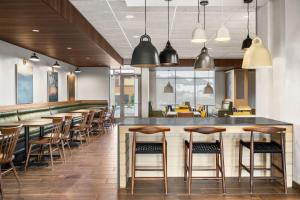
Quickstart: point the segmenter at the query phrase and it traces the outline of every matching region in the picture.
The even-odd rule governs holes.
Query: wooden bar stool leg
[[[163,146],[163,164],[164,178],[164,185],[165,193],[166,195],[168,191],[167,184],[167,171],[166,167],[167,169],[166,154],[166,148],[164,144]]]
[[[282,168],[283,181],[284,191],[286,195],[287,193],[287,185],[286,170],[286,164],[285,149],[285,136],[282,132],[281,135],[281,146],[282,150],[281,154]]]
[[[188,192],[190,195],[191,191],[192,177],[192,151],[193,150],[189,149],[189,161],[188,170],[189,168],[188,177]]]
[[[32,149],[32,144],[30,144],[30,145],[27,156],[25,165],[24,170],[25,174],[28,166],[28,165],[31,153]]]
[[[187,180],[187,148],[185,144],[184,145],[184,179],[185,183]]]
[[[216,157],[216,177],[219,177],[219,155],[217,152]]]
[[[252,195],[253,191],[253,184],[254,168],[254,157],[253,146],[253,142],[250,149],[250,191]]]
[[[222,174],[221,172],[222,176],[222,185],[223,193],[226,193],[225,178],[225,168],[224,159],[224,155],[223,146],[221,149],[220,160],[221,158],[221,166],[222,170],[221,168]]]
[[[135,150],[136,150],[135,138],[133,142],[132,153],[132,170],[131,177],[132,175],[131,182],[131,193],[133,196],[135,184],[135,175],[136,159],[136,154]]]
[[[241,143],[240,142],[239,149],[239,167],[238,171],[239,169],[238,178],[239,183],[241,181],[242,169],[242,160],[243,156],[242,158],[243,154],[243,148]]]

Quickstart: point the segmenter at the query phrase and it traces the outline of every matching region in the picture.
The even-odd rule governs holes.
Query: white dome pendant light
[[[192,38],[191,42],[196,43],[203,43],[207,41],[207,37],[205,31],[202,27],[200,23],[200,0],[198,0],[198,22],[197,27],[193,30],[192,34]]]
[[[248,50],[245,53],[242,66],[243,69],[257,69],[268,68],[272,68],[272,58],[270,53],[268,49],[264,46],[261,38],[259,37],[258,36],[257,26],[258,16],[257,10],[258,10],[257,4],[257,0],[256,1],[256,37],[252,40],[252,44]]]
[[[201,52],[197,57],[194,64],[194,70],[213,70],[214,68],[214,59],[208,54],[208,50],[205,45],[205,43],[204,42],[204,46],[201,50]],[[199,3],[204,7],[204,31],[205,29],[205,8],[208,4],[208,2],[207,0],[203,0]]]
[[[226,27],[224,21],[221,26],[218,30],[217,33],[217,37],[214,39],[219,42],[223,42],[230,41],[231,39],[230,33],[228,28]],[[224,10],[223,12],[224,7],[223,0],[222,1],[222,20],[224,20]]]

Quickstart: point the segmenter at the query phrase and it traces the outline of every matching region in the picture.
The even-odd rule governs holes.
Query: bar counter
[[[197,126],[213,126],[226,128],[226,131],[223,135],[224,144],[225,172],[226,177],[238,177],[238,149],[240,139],[246,140],[250,140],[250,134],[243,131],[243,128],[254,126],[273,126],[286,128],[286,156],[287,178],[287,183],[288,187],[292,187],[293,145],[293,124],[260,117],[252,117],[232,118],[228,117],[226,118],[139,118],[128,118],[117,121],[118,125],[118,179],[119,188],[127,188],[128,180],[131,176],[130,168],[131,164],[131,148],[132,140],[131,133],[127,130],[132,127],[145,126],[159,126],[168,127],[172,130],[166,134],[168,144],[167,148],[168,156],[168,177],[183,177],[184,167],[184,140],[188,140],[188,133],[184,132],[184,127]],[[161,155],[137,155],[137,166],[151,166],[149,167],[160,166]],[[193,162],[193,166],[210,167],[215,167],[215,159],[214,155],[194,155]],[[270,167],[270,155],[255,155],[255,164],[259,167]],[[194,134],[194,141],[212,141],[218,139],[218,135],[211,135],[207,136],[200,134]],[[137,140],[148,141],[158,140],[159,135],[139,135]],[[261,135],[256,134],[255,139],[268,141],[272,138],[274,140],[278,140],[277,135]],[[137,172],[137,176],[160,176],[162,172]],[[213,175],[213,171],[206,172],[196,171],[195,174],[202,176],[208,176]],[[245,164],[250,158],[249,151],[245,151],[243,157]],[[254,175],[269,175],[271,172],[256,171]],[[274,163],[280,163],[276,155],[272,157]],[[249,178],[249,174],[243,171],[242,175]],[[276,169],[272,172],[277,175]]]

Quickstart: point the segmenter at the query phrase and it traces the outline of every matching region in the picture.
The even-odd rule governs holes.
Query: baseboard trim
[[[297,190],[300,191],[300,184],[294,181],[292,183],[292,187]]]

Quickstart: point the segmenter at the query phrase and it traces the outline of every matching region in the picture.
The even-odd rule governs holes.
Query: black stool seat
[[[271,141],[273,142],[254,142],[254,153],[282,153],[282,150],[280,145],[275,142]],[[241,140],[240,142],[241,144],[249,149],[250,149],[251,142],[246,142]]]
[[[144,142],[137,142],[136,145],[136,154],[162,154],[163,152],[163,143]]]
[[[215,153],[220,153],[220,145],[219,141],[213,143],[205,142],[194,142],[193,145],[192,149],[192,153],[212,153],[217,154]],[[189,144],[189,141],[185,141],[185,143],[187,146],[188,148]]]

